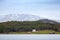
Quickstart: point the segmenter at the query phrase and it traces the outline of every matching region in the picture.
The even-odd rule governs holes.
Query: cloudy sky
[[[60,0],[0,0],[0,15],[11,14],[18,14],[16,13],[21,14],[30,14],[35,15],[46,18],[59,21],[60,19]]]

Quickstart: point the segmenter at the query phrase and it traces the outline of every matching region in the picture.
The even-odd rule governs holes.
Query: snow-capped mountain
[[[0,22],[11,21],[32,21],[39,20],[41,18],[39,17],[34,15],[24,14],[8,14],[6,15],[1,15],[0,18]]]

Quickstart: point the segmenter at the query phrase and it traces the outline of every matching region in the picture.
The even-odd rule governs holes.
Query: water
[[[43,34],[45,35],[39,34],[41,35],[37,34],[0,34],[0,40],[60,40],[60,35],[56,35],[56,34],[54,35],[50,34],[52,35],[46,34],[47,35]]]

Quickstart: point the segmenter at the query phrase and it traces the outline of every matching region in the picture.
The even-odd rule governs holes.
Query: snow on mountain
[[[26,14],[9,14],[5,15],[1,15],[0,18],[0,22],[11,21],[35,21],[40,19],[40,17],[38,16]]]

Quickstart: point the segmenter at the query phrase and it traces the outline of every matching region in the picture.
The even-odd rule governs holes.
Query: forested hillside
[[[55,23],[51,24],[53,23],[44,23],[40,21],[7,21],[9,22],[4,22],[0,23],[0,33],[9,32],[23,32],[32,31],[34,29],[38,30],[36,31],[43,30],[51,30],[60,31],[60,24],[58,23],[53,24]]]

